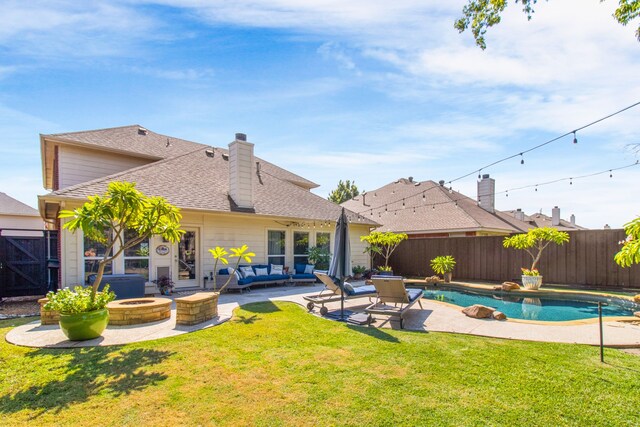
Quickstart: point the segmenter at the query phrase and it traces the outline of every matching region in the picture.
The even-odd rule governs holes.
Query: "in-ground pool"
[[[507,318],[542,321],[567,321],[594,318],[598,317],[598,300],[603,302],[603,316],[633,316],[634,311],[639,311],[640,307],[631,301],[615,298],[610,298],[594,295],[572,295],[566,294],[552,297],[534,294],[523,296],[505,292],[495,292],[495,293],[446,287],[430,288],[424,291],[424,297],[428,299],[445,302],[463,307],[479,304],[494,308],[504,313]]]

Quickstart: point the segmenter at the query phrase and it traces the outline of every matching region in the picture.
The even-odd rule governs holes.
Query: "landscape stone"
[[[493,313],[495,309],[478,304],[465,308],[461,311],[469,317],[481,319],[482,318],[491,318]]]
[[[507,318],[505,314],[497,310],[493,312],[492,315],[495,320],[506,320]]]
[[[501,286],[501,290],[506,291],[520,289],[520,285],[514,282],[504,281]]]

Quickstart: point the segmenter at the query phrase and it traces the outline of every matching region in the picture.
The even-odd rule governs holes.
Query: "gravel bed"
[[[40,307],[37,300],[43,297],[41,296],[30,296],[28,297],[18,297],[4,298],[0,303],[0,319],[5,319],[17,317],[39,316]]]

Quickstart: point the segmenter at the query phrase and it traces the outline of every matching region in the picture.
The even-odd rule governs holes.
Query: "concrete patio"
[[[220,296],[218,317],[195,326],[186,326],[176,325],[175,303],[172,304],[172,314],[169,320],[133,326],[109,326],[100,338],[92,340],[76,342],[68,341],[57,325],[41,326],[39,320],[12,329],[6,336],[6,340],[13,344],[32,347],[69,348],[77,347],[117,345],[164,338],[205,329],[225,322],[230,319],[235,308],[248,303],[264,301],[289,301],[305,306],[304,295],[318,293],[322,288],[321,284],[311,286],[266,288],[240,294],[224,294]],[[423,310],[417,304],[407,312],[404,324],[406,330],[430,332],[449,332],[500,338],[550,342],[599,345],[598,323],[594,320],[562,323],[542,322],[538,323],[513,320],[503,321],[470,318],[461,313],[461,308],[430,300],[422,299]],[[640,347],[640,322],[604,321],[604,342],[607,347]],[[386,328],[399,329],[399,321],[378,316],[372,326]],[[358,300],[345,301],[345,308],[356,312],[361,311],[368,305],[368,298],[363,298]],[[341,303],[336,302],[325,305],[331,310],[339,309]],[[317,306],[312,313],[319,316]]]

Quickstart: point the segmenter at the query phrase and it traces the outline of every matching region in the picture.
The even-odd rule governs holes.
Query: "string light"
[[[505,190],[488,194],[493,196],[504,193],[505,197],[509,197],[509,192],[531,188],[534,188],[534,192],[538,192],[538,187],[539,187],[556,183],[563,181],[569,181],[571,186],[573,184],[573,180],[582,179],[608,173],[611,178],[613,170],[619,170],[637,166],[640,166],[640,160],[636,160],[634,163],[615,168],[607,169],[598,172],[572,177],[566,177],[544,182],[540,182],[533,184],[517,187],[510,188]],[[431,203],[432,208],[435,212],[435,206],[444,204],[455,203],[463,198],[467,200],[467,196],[452,198],[446,201]],[[373,216],[373,210],[378,208],[373,207],[360,212],[360,214],[366,214],[367,211]],[[385,205],[385,210],[389,212],[394,212],[394,217],[396,213],[401,208],[389,210],[387,205]],[[402,210],[407,207],[406,197],[402,199],[403,204]],[[422,204],[417,204],[413,206],[408,206],[414,209],[423,206]],[[441,187],[437,185],[424,191],[430,191]],[[418,193],[410,196],[408,198],[419,196],[422,193]],[[392,202],[392,203],[396,203],[400,200]]]
[[[426,202],[426,197],[425,192],[427,191],[423,191],[422,198],[423,202]]]
[[[578,142],[576,134],[576,132],[574,129],[573,134],[573,144],[577,144]]]
[[[479,169],[475,169],[474,171],[458,177],[447,182],[449,184],[465,178],[473,174],[477,171],[489,168],[523,154],[536,150],[570,135],[574,134],[574,143],[577,143],[576,132],[585,129],[610,118],[637,106],[640,105],[640,101],[637,102],[615,112],[606,116],[591,122],[559,136],[525,150],[521,153],[511,155],[484,166]]]
[[[525,164],[524,163],[523,153],[520,153],[521,159],[521,165]]]
[[[402,208],[405,208],[405,199],[403,199],[402,204]]]

